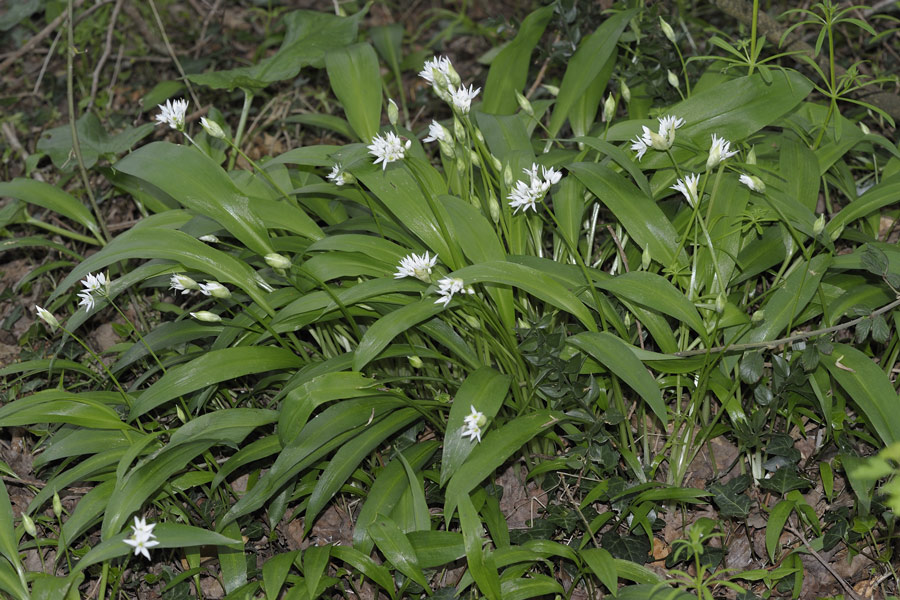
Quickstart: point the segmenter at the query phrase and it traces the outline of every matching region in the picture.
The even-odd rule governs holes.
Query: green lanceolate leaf
[[[485,539],[482,524],[468,494],[464,494],[459,497],[459,517],[466,553],[468,572],[472,577],[483,595],[490,600],[500,600],[501,596],[500,581],[496,566],[492,562],[483,547]]]
[[[667,413],[658,384],[643,364],[634,354],[627,345],[614,335],[608,333],[586,332],[569,337],[568,342],[593,357],[606,367],[611,373],[620,378],[639,394],[648,404],[653,412],[663,423],[667,423]]]
[[[254,210],[250,199],[239,191],[223,169],[213,160],[191,147],[162,142],[158,142],[142,147],[115,164],[117,170],[147,181],[165,192],[186,207],[217,222],[252,251],[262,256],[274,252],[264,224]]]
[[[105,403],[99,396],[89,392],[78,394],[55,389],[45,390],[7,404],[0,409],[0,427],[7,427],[45,423],[66,423],[83,427],[98,429],[116,429],[127,430],[131,428],[122,421],[116,412]]]
[[[435,303],[433,297],[426,297],[389,313],[382,317],[366,330],[354,353],[353,366],[353,371],[359,371],[379,355],[384,349],[396,336],[419,323],[439,313],[445,307]]]
[[[580,98],[584,95],[616,50],[619,37],[630,20],[637,13],[636,9],[620,12],[605,20],[594,33],[584,38],[579,47],[568,63],[560,87],[559,93],[548,128],[550,137],[556,136]]]
[[[575,163],[568,166],[569,170],[594,194],[599,201],[604,203],[621,223],[632,238],[642,248],[648,248],[653,259],[669,268],[688,263],[684,249],[676,255],[678,248],[678,237],[674,227],[655,202],[622,176],[605,166],[594,163]]]
[[[378,132],[382,108],[381,80],[377,55],[372,46],[367,43],[360,43],[330,50],[325,56],[325,63],[331,87],[340,102],[351,126],[361,141],[369,143]]]
[[[15,529],[13,521],[13,512],[8,493],[4,483],[0,480],[0,554],[7,559],[19,575],[24,575],[20,558],[18,552],[18,541],[15,534]]]
[[[87,228],[98,240],[102,239],[98,225],[89,210],[80,202],[66,192],[55,186],[35,180],[22,178],[16,178],[8,182],[0,182],[0,197],[12,197],[56,212]]]
[[[601,548],[587,548],[580,550],[579,554],[584,562],[610,592],[615,596],[618,588],[617,583],[618,576],[614,559],[610,553],[606,550]]]
[[[443,486],[465,461],[476,446],[476,441],[463,437],[464,420],[472,408],[484,414],[489,421],[493,419],[503,404],[508,392],[511,380],[509,376],[504,375],[489,367],[482,367],[467,377],[457,392],[450,409],[442,454],[440,484]]]
[[[110,264],[127,259],[165,259],[180,263],[190,269],[203,272],[220,283],[230,283],[239,287],[267,312],[273,313],[259,287],[266,282],[245,263],[230,255],[215,249],[187,234],[169,229],[151,227],[133,228],[116,238],[104,248],[81,263],[58,285],[48,301],[52,301],[89,273],[101,271]]]
[[[489,424],[487,434],[471,453],[466,461],[451,478],[446,488],[444,516],[445,521],[449,523],[462,495],[468,496],[469,492],[489,475],[534,436],[559,422],[564,417],[559,413],[543,410],[539,410],[517,418],[497,429],[491,429]]]
[[[419,564],[415,551],[406,536],[393,521],[386,517],[382,517],[370,526],[369,531],[379,549],[389,564],[427,590],[429,594],[431,590]]]
[[[820,353],[820,360],[840,386],[846,390],[851,401],[859,407],[869,424],[886,446],[900,440],[900,411],[897,410],[898,396],[889,378],[870,357],[849,345],[835,344],[831,353],[827,355]]]
[[[500,114],[512,114],[517,108],[515,92],[521,92],[527,80],[531,54],[553,14],[554,6],[545,6],[529,14],[524,21],[515,39],[502,49],[493,60],[485,83],[482,110],[487,113]]]
[[[251,374],[298,367],[301,362],[299,357],[280,347],[257,346],[259,347],[235,347],[210,351],[191,361],[171,369],[141,395],[132,408],[129,415],[129,421],[170,400],[190,393],[213,384]]]

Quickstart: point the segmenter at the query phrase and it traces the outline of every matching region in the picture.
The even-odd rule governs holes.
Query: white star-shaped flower
[[[327,176],[328,180],[339,186],[352,183],[353,181],[353,176],[345,172],[341,164],[337,162],[333,167],[331,172]]]
[[[464,418],[464,424],[465,426],[462,433],[462,437],[469,437],[472,441],[481,442],[482,427],[486,424],[487,420],[484,414],[476,410],[472,404],[471,409],[471,413]]]
[[[186,112],[188,105],[188,101],[184,99],[178,99],[174,101],[167,100],[165,105],[157,105],[161,112],[156,117],[156,121],[161,124],[167,124],[170,128],[182,131],[184,128],[184,124]]]
[[[470,85],[468,89],[464,85],[450,90],[452,106],[462,114],[468,114],[470,110],[472,100],[480,92],[481,88],[476,89]]]
[[[89,273],[81,282],[84,288],[82,291],[77,294],[80,299],[78,305],[86,307],[87,311],[93,310],[95,301],[92,293],[105,294],[109,282],[103,272],[96,275]]]
[[[414,277],[428,284],[431,280],[430,274],[437,261],[437,255],[430,257],[428,251],[423,255],[410,254],[401,259],[400,264],[394,276],[395,280],[406,277]]]
[[[712,134],[712,142],[708,159],[706,164],[707,170],[711,169],[717,166],[726,159],[738,153],[737,150],[733,151],[729,151],[730,147],[730,142],[717,136],[716,134]]]
[[[752,190],[761,193],[765,193],[765,185],[763,181],[757,177],[745,174],[742,174],[739,179],[740,183],[744,184]]]
[[[433,57],[432,59],[425,62],[423,69],[418,75],[423,78],[431,84],[435,86],[442,82],[445,87],[450,80],[452,66],[449,59],[445,57]]]
[[[405,156],[405,152],[411,147],[411,141],[407,140],[404,144],[401,138],[393,132],[388,132],[384,138],[377,134],[368,147],[369,153],[376,157],[375,164],[382,163],[384,171],[388,163],[402,160]]]
[[[698,195],[699,174],[691,174],[684,178],[677,180],[677,183],[670,187],[682,193],[691,207],[696,207],[699,200]]]
[[[434,304],[442,304],[447,307],[456,293],[464,293],[473,294],[474,290],[470,286],[466,287],[463,280],[459,278],[446,277],[438,281],[438,293],[441,297]]]
[[[190,291],[199,289],[198,283],[190,277],[180,274],[172,274],[170,281],[170,288],[185,294],[189,293]]]
[[[160,544],[159,543],[152,532],[156,524],[148,524],[144,518],[140,518],[134,517],[133,533],[131,537],[124,540],[125,543],[134,548],[135,555],[142,554],[145,558],[150,559],[149,549]]]
[[[631,141],[632,143],[631,149],[636,151],[638,160],[642,158],[647,149],[651,147],[659,151],[665,151],[672,147],[675,137],[675,130],[684,125],[684,119],[671,115],[665,115],[667,116],[658,118],[659,127],[658,132],[654,132],[644,125],[642,128],[642,134]]]
[[[436,121],[433,120],[429,126],[429,136],[422,140],[426,142],[442,141],[446,142],[450,141],[448,133],[446,129]]]

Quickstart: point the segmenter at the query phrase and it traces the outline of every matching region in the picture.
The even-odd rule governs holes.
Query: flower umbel
[[[354,183],[354,177],[350,174],[344,171],[341,164],[337,162],[333,167],[331,172],[327,175],[327,179],[338,186]]]
[[[469,286],[465,286],[464,282],[461,278],[446,277],[438,281],[438,293],[441,297],[434,304],[442,304],[447,307],[456,293],[464,293],[473,294],[474,290]]]
[[[659,151],[665,151],[672,147],[675,137],[675,130],[684,125],[684,120],[668,114],[667,116],[658,118],[659,126],[658,132],[654,132],[644,125],[642,128],[642,134],[631,141],[632,143],[631,149],[636,151],[638,160],[640,160],[647,149],[651,147]]]
[[[85,287],[78,295],[80,299],[79,306],[85,306],[87,311],[93,310],[95,301],[93,295],[96,292],[102,295],[106,295],[106,289],[109,283],[104,273],[99,273],[96,275],[89,273],[80,283]]]
[[[170,281],[170,288],[185,294],[192,290],[198,290],[199,286],[197,282],[190,277],[180,274],[172,274]]]
[[[538,174],[538,165],[533,163],[531,168],[526,168],[522,170],[530,177],[528,182],[520,180],[516,182],[516,188],[508,195],[509,206],[514,209],[514,214],[520,209],[524,211],[531,209],[536,212],[536,203],[543,199],[551,186],[559,182],[562,176],[561,172],[551,168],[541,167],[541,175]]]
[[[430,60],[425,62],[423,69],[418,75],[423,78],[435,87],[441,86],[446,87],[450,80],[451,71],[452,66],[449,59],[445,57],[434,57]]]
[[[462,114],[468,114],[470,110],[472,100],[480,92],[481,88],[474,88],[474,86],[470,85],[467,90],[466,86],[461,86],[457,88],[451,88],[451,102],[453,107]]]
[[[166,124],[171,128],[179,131],[183,131],[186,111],[188,106],[188,101],[184,99],[178,99],[174,101],[167,100],[165,105],[160,104],[158,107],[161,111],[156,117],[156,121],[161,124]]]
[[[388,163],[402,160],[405,156],[405,151],[411,147],[411,141],[407,140],[404,144],[401,138],[393,132],[388,132],[383,139],[379,133],[372,140],[372,144],[368,145],[369,153],[376,157],[375,164],[382,163],[384,171]]]
[[[765,193],[765,185],[762,180],[757,177],[745,174],[742,174],[739,179],[740,183],[744,184],[752,190],[761,193]]]
[[[401,259],[400,264],[394,276],[395,280],[406,277],[413,277],[430,284],[432,268],[436,265],[437,255],[430,257],[428,251],[423,255],[410,254]]]
[[[696,207],[699,201],[698,194],[699,174],[691,174],[682,179],[677,180],[677,183],[670,188],[682,193],[691,207]]]
[[[150,559],[149,549],[159,544],[152,531],[156,524],[147,524],[144,518],[134,517],[133,533],[131,537],[124,540],[125,543],[134,548],[135,555],[142,554],[145,558]]]
[[[462,437],[468,437],[472,440],[477,442],[481,441],[482,428],[486,425],[487,419],[484,414],[476,410],[472,404],[470,414],[464,418],[464,426]]]
[[[717,136],[716,134],[712,134],[712,144],[709,152],[709,156],[706,164],[707,170],[711,169],[717,166],[726,159],[738,153],[737,150],[733,151],[729,151],[730,147],[730,142]]]

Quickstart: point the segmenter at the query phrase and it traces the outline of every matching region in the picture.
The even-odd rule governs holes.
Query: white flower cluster
[[[650,146],[659,151],[665,151],[672,147],[675,137],[675,130],[684,125],[684,120],[671,115],[668,115],[664,117],[658,118],[659,128],[658,132],[654,132],[645,126],[642,126],[643,134],[630,141],[632,142],[631,150],[636,150],[639,161]]]
[[[729,151],[730,147],[730,142],[712,133],[712,144],[709,153],[708,159],[706,164],[707,170],[709,170],[717,166],[726,159],[738,153],[737,150],[733,151]]]
[[[86,278],[81,281],[84,288],[78,295],[80,299],[78,305],[86,307],[86,311],[90,311],[94,308],[95,300],[93,294],[98,293],[105,296],[109,283],[106,276],[103,272],[96,275],[89,273]]]
[[[464,418],[464,424],[465,426],[461,437],[469,437],[471,440],[479,442],[481,441],[482,429],[486,424],[487,420],[484,414],[476,410],[472,404],[471,409],[471,413]]]
[[[342,166],[340,163],[336,163],[333,167],[331,172],[327,175],[327,179],[338,186],[342,186],[346,184],[351,184],[356,180],[351,174],[344,171]]]
[[[180,131],[184,131],[185,117],[188,105],[188,101],[184,99],[180,99],[173,101],[167,100],[165,105],[157,105],[161,112],[156,117],[156,121],[161,124],[166,124],[171,128]]]
[[[405,152],[411,147],[411,140],[406,140],[405,144],[399,136],[392,132],[388,132],[383,139],[380,134],[374,137],[371,144],[367,146],[369,153],[376,157],[375,164],[382,163],[384,171],[388,163],[402,160],[405,156]]]
[[[698,193],[699,175],[697,174],[691,174],[682,179],[677,180],[676,184],[670,187],[682,193],[691,207],[695,208],[699,201]]]
[[[448,306],[453,297],[457,293],[470,294],[474,294],[474,289],[470,286],[466,286],[464,282],[461,278],[446,277],[438,281],[438,293],[441,297],[434,304],[443,304],[444,307]]]
[[[460,77],[453,67],[449,59],[445,57],[434,57],[426,62],[419,76],[429,82],[438,96],[453,107],[457,112],[464,115],[469,113],[472,101],[482,89],[471,85],[467,87],[461,84]]]
[[[517,181],[515,189],[508,196],[510,207],[514,209],[514,214],[520,209],[526,212],[529,208],[536,212],[536,203],[543,199],[551,186],[559,182],[562,176],[561,172],[551,168],[541,167],[541,175],[538,174],[538,165],[533,163],[531,168],[523,169],[524,173],[530,177],[528,182],[521,180]]]
[[[125,543],[134,548],[134,555],[143,554],[145,558],[150,559],[149,549],[159,544],[152,531],[156,524],[147,524],[144,518],[140,518],[134,517],[133,533],[131,537],[124,540]]]
[[[410,254],[401,259],[400,264],[394,276],[395,279],[400,279],[406,277],[413,277],[430,284],[432,268],[435,266],[438,256],[430,257],[427,251],[423,255]]]
[[[206,296],[211,296],[224,299],[231,296],[230,291],[223,285],[214,281],[208,281],[205,283],[199,283],[187,276],[182,274],[172,274],[170,281],[170,289],[186,294],[193,290],[198,291]]]

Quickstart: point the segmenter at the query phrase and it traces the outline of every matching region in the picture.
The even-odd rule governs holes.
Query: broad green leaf
[[[430,530],[431,524],[430,514],[425,496],[424,483],[424,476],[419,476],[401,452],[396,458],[402,463],[407,475],[408,485],[401,495],[401,501],[394,508],[391,514],[392,518],[400,525],[404,532],[413,531]]]
[[[900,413],[897,409],[898,395],[890,380],[881,368],[868,356],[851,346],[844,344],[835,344],[831,354],[820,354],[820,360],[832,376],[847,393],[850,398],[862,412],[869,424],[886,446],[900,441]]]
[[[42,391],[7,404],[0,408],[0,427],[9,427],[42,423],[66,423],[83,427],[98,429],[111,429],[130,430],[131,428],[122,421],[117,413],[103,402],[93,398],[94,394],[90,392],[78,394],[56,389]]]
[[[381,80],[378,59],[372,46],[367,43],[360,43],[332,49],[325,54],[325,63],[331,87],[335,94],[359,140],[368,143],[375,137],[379,130],[382,108]]]
[[[900,194],[900,174],[896,174],[879,182],[862,195],[845,206],[830,220],[825,229],[825,234],[833,236],[842,231],[842,229],[857,219],[865,217],[884,207],[897,202],[897,198]]]
[[[367,554],[371,552],[373,541],[368,534],[368,527],[382,515],[389,516],[392,508],[403,494],[407,479],[406,471],[402,463],[396,458],[390,461],[378,474],[368,493],[355,521],[353,536],[354,547]],[[421,469],[438,447],[437,441],[428,441],[419,443],[403,451],[403,455],[413,470]]]
[[[103,249],[89,257],[71,272],[57,287],[50,297],[48,303],[63,293],[89,273],[101,271],[110,264],[126,259],[165,259],[180,263],[189,269],[204,272],[221,283],[231,283],[239,287],[267,312],[273,313],[259,287],[265,282],[246,263],[230,255],[215,249],[187,234],[169,229],[144,227],[131,229],[116,238]]]
[[[791,199],[811,211],[815,210],[818,198],[820,181],[818,161],[815,154],[804,144],[795,138],[792,134],[785,132],[781,137],[781,143],[779,155],[779,169],[781,173],[789,175],[784,180],[785,191]]]
[[[489,422],[496,416],[508,393],[511,379],[490,367],[482,367],[469,375],[457,391],[450,409],[444,441],[441,463],[440,485],[443,486],[465,461],[476,446],[476,442],[462,435],[465,417],[471,412],[472,407],[485,415]]]
[[[167,448],[173,448],[178,445],[200,440],[213,440],[219,443],[229,444],[237,446],[247,434],[248,430],[274,423],[278,415],[278,411],[258,408],[240,407],[211,411],[189,421],[180,427],[171,434]]]
[[[500,580],[496,567],[483,547],[485,541],[481,522],[468,494],[461,494],[458,501],[460,527],[462,531],[466,553],[468,572],[472,577],[483,595],[490,600],[501,600]]]
[[[550,137],[555,137],[571,113],[572,109],[596,79],[615,52],[619,38],[627,24],[637,12],[637,10],[629,10],[617,13],[605,20],[595,32],[583,39],[578,48],[567,64],[548,128]]]
[[[43,451],[36,456],[33,464],[34,468],[38,469],[55,460],[75,456],[98,453],[111,448],[130,445],[132,440],[128,434],[120,430],[104,430],[73,428],[60,428],[47,443]]]
[[[627,560],[621,559],[614,559],[618,577],[643,584],[657,584],[662,580],[655,572],[643,566]],[[647,597],[638,595],[636,599]],[[619,598],[625,597],[620,593]]]
[[[358,436],[347,442],[340,448],[319,477],[315,488],[310,496],[305,515],[305,521],[307,529],[311,528],[316,516],[332,498],[361,462],[376,447],[402,428],[407,426],[421,416],[414,408],[403,408],[379,420],[372,422]]]
[[[236,452],[228,458],[226,462],[220,466],[213,479],[210,486],[213,490],[219,485],[232,473],[236,470],[251,463],[268,457],[278,452],[283,448],[277,435],[268,435],[243,446]]]
[[[214,546],[241,543],[240,539],[231,538],[224,535],[197,527],[175,523],[158,522],[153,531],[159,543],[155,548],[157,550],[171,548],[182,548],[202,546]],[[92,565],[116,558],[133,552],[133,548],[123,542],[125,538],[131,537],[132,533],[129,529],[118,534],[93,546],[88,553],[75,564],[72,571],[73,575]]]
[[[156,142],[140,148],[115,164],[117,170],[147,181],[165,192],[186,207],[217,222],[252,251],[262,256],[274,252],[264,224],[254,210],[250,199],[239,191],[223,169],[213,160],[191,147],[162,142]]]
[[[481,283],[488,283],[508,285],[518,288],[548,303],[575,316],[588,330],[596,331],[597,325],[588,309],[576,296],[549,276],[526,265],[503,261],[491,261],[462,268],[450,275],[463,279],[466,285]]]
[[[500,597],[506,600],[523,600],[528,598],[543,597],[552,597],[562,596],[566,593],[564,589],[557,579],[539,573],[535,573],[525,577],[504,580],[500,586]]]
[[[130,421],[164,403],[178,397],[217,383],[251,374],[298,367],[301,363],[300,357],[280,347],[272,346],[258,346],[256,347],[235,347],[210,351],[191,361],[171,369],[142,394],[132,407],[128,419]]]
[[[267,560],[262,566],[263,580],[263,585],[266,596],[266,600],[276,600],[281,597],[281,590],[287,578],[289,572],[292,567],[295,560],[300,552],[299,548],[298,550],[276,554]]]
[[[622,224],[636,244],[643,249],[648,248],[653,259],[668,267],[687,264],[686,254],[683,250],[676,255],[678,248],[678,236],[674,227],[655,202],[622,176],[605,166],[595,163],[575,163],[568,166],[569,170],[607,207]]]
[[[342,17],[322,12],[303,10],[296,10],[278,18],[287,28],[281,45],[276,53],[251,66],[199,74],[189,74],[188,79],[195,83],[217,89],[233,89],[238,87],[248,90],[261,89],[274,82],[296,78],[303,66],[323,67],[326,52],[331,49],[343,47],[353,42],[357,35],[358,23],[364,12],[348,17]]]
[[[222,535],[232,539],[241,540],[236,543],[230,544],[217,544],[217,552],[223,586],[226,592],[229,593],[239,588],[247,582],[247,560],[244,550],[244,543],[242,539],[240,527],[236,522],[232,522],[222,529]]]
[[[414,549],[421,568],[433,568],[451,563],[465,556],[465,548],[462,533],[442,530],[433,530],[425,531],[410,532],[407,537]]]
[[[15,527],[13,521],[13,511],[5,484],[0,480],[0,554],[8,560],[20,574],[24,574],[18,552],[18,541],[15,534]]]
[[[658,385],[641,361],[630,351],[629,347],[617,337],[609,333],[584,332],[568,338],[567,342],[585,352],[600,362],[613,374],[623,380],[645,400],[656,415],[663,423],[667,423],[667,410]]]
[[[627,586],[620,589],[617,597],[621,600],[693,600],[697,597],[682,590],[674,589],[664,584],[660,585],[659,577],[649,577],[655,574],[645,567],[628,563],[634,567],[633,572],[634,577],[621,576],[634,581],[643,581],[640,585]],[[644,571],[638,575],[639,569]]]
[[[615,561],[608,551],[601,548],[587,548],[580,550],[579,554],[584,562],[610,592],[614,597],[618,590],[617,579],[618,579]]]
[[[431,590],[419,564],[416,553],[405,534],[401,531],[397,525],[387,517],[382,517],[370,526],[369,531],[376,544],[388,563],[421,586],[430,594]]]
[[[377,389],[378,384],[374,379],[366,377],[357,372],[337,372],[319,375],[288,392],[282,402],[279,419],[278,434],[282,444],[288,444],[305,427],[309,418],[315,409],[323,404],[334,400],[376,395],[380,393]]]
[[[201,338],[216,336],[222,332],[223,327],[199,322],[192,320],[180,320],[182,321],[165,322],[155,327],[150,331],[142,334],[143,340],[136,341],[125,352],[121,353],[117,361],[109,368],[115,373],[129,366],[149,354],[148,347],[155,352],[174,348]]]
[[[0,591],[10,594],[10,598],[17,600],[32,600],[27,587],[22,584],[18,573],[10,564],[4,561],[0,561]]]
[[[94,166],[100,158],[110,158],[128,151],[139,141],[153,132],[156,123],[145,123],[137,127],[127,127],[117,134],[111,135],[105,129],[96,115],[91,112],[87,112],[76,121],[76,127],[83,164],[88,169]],[[70,125],[66,124],[43,132],[36,148],[42,152],[46,152],[58,169],[66,171],[73,171],[78,163],[73,157],[72,129]]]
[[[55,186],[40,181],[23,178],[16,178],[8,182],[0,182],[0,197],[12,197],[56,212],[88,229],[98,240],[102,239],[99,228],[91,212],[80,202],[66,192]]]
[[[95,454],[83,460],[76,465],[54,476],[48,481],[46,486],[38,492],[29,504],[26,512],[31,514],[42,506],[52,498],[54,492],[60,492],[73,482],[84,481],[100,473],[111,472],[113,467],[125,453],[127,447],[116,447]]]
[[[442,305],[436,304],[433,296],[429,296],[392,311],[382,317],[368,328],[359,343],[354,353],[353,364],[353,371],[359,371],[378,356],[395,337],[406,330],[444,310]]]
[[[502,114],[512,114],[518,106],[514,92],[521,93],[526,83],[533,50],[553,15],[554,8],[551,4],[534,11],[525,18],[516,37],[499,52],[492,62],[485,82],[482,109],[485,113]]]
[[[789,500],[782,500],[775,505],[769,513],[768,520],[766,525],[765,540],[766,549],[770,559],[774,564],[775,560],[775,551],[778,546],[778,542],[788,518],[795,507],[795,503]]]
[[[672,317],[686,324],[705,339],[706,331],[702,320],[694,305],[666,279],[658,275],[644,271],[632,271],[615,277],[595,282],[597,288],[606,290],[620,297],[637,303]]]
[[[472,452],[466,461],[451,478],[446,487],[444,516],[445,522],[450,523],[460,498],[464,495],[468,496],[469,492],[489,475],[534,436],[559,422],[564,417],[559,413],[543,410],[538,410],[529,414],[518,417],[498,428],[489,428],[487,434]]]
[[[91,527],[98,523],[105,510],[115,486],[115,479],[110,479],[95,486],[83,496],[79,498],[74,510],[63,525],[62,534],[60,538],[59,551],[62,552],[73,543],[78,543],[78,538]]]
[[[80,596],[78,587],[82,582],[84,577],[81,572],[71,578],[67,577],[56,576],[44,573],[36,573],[31,583],[31,600],[79,600]]]
[[[346,563],[376,583],[392,597],[390,598],[396,598],[396,593],[395,586],[390,572],[385,566],[375,563],[373,559],[369,556],[352,547],[337,545],[331,546],[331,556]]]

